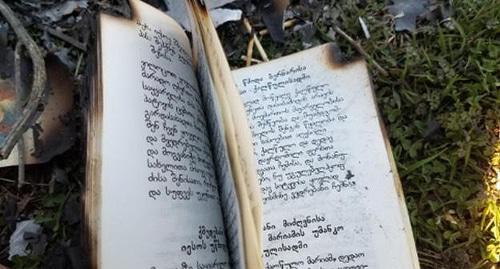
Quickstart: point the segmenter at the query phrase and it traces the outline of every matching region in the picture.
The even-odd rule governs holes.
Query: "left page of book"
[[[135,268],[150,269],[185,268],[229,268],[225,232],[203,106],[192,64],[192,54],[188,38],[177,23],[161,12],[137,0],[131,2],[133,20],[122,19],[102,14],[100,18],[98,81],[97,93],[91,101],[91,123],[89,133],[89,142],[92,147],[89,152],[91,201],[85,203],[92,208],[87,214],[91,237],[92,268],[116,269]]]

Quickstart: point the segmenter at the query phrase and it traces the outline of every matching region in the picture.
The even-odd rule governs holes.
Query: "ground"
[[[263,36],[261,42],[271,60],[325,42],[336,42],[347,60],[359,56],[359,51],[346,39],[332,29],[337,26],[358,43],[370,58],[368,62],[380,111],[388,132],[401,178],[422,268],[440,268],[444,269],[493,268],[499,262],[500,248],[500,213],[497,187],[498,167],[500,162],[499,127],[500,13],[499,0],[453,1],[451,20],[419,18],[415,32],[395,32],[395,18],[389,13],[386,1],[292,1],[288,14],[296,19],[294,25],[286,29],[284,43],[275,42],[268,34]],[[46,164],[28,167],[26,178],[30,183],[19,189],[14,182],[17,177],[17,169],[0,169],[0,219],[0,264],[15,268],[84,268],[84,260],[81,248],[80,194],[84,183],[84,144],[81,134],[70,150]],[[7,261],[9,238],[14,229],[16,220],[32,219],[42,224],[49,245],[38,256],[18,257],[13,262]],[[246,65],[241,57],[246,54],[249,36],[238,21],[221,26],[218,30],[230,64],[235,68]],[[84,81],[87,75],[82,64],[72,68],[80,87],[75,100],[87,91]],[[74,49],[71,44],[58,41],[55,45],[70,48],[69,59],[77,59],[86,53]],[[259,14],[250,10],[249,19],[256,29],[263,29]],[[27,26],[42,47],[46,48],[35,22]],[[82,103],[77,102],[75,121],[79,122],[77,128],[82,129],[83,119],[79,113]],[[367,40],[359,22],[359,16],[365,20],[371,37]],[[98,8],[107,8],[96,4],[87,15],[92,18]],[[18,13],[27,14],[23,6],[12,4]],[[376,68],[374,62],[387,71],[386,75]],[[254,50],[254,58],[259,59],[260,55]]]

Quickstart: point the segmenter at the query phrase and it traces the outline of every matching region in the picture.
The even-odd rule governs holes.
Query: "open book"
[[[328,44],[269,62],[231,72],[215,30],[204,7],[195,0],[187,0],[192,32],[189,38],[175,21],[156,9],[137,0],[131,0],[133,18],[129,20],[100,14],[96,66],[88,116],[87,181],[85,199],[85,217],[92,268],[116,269],[261,268],[409,269],[419,268],[414,242],[403,195],[389,145],[379,118],[365,62],[340,63],[332,45]]]

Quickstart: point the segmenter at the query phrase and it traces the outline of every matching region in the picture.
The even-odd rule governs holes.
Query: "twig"
[[[84,54],[82,53],[80,53],[77,63],[74,74],[74,77],[77,77],[78,73],[79,73],[83,57]]]
[[[21,55],[23,47],[22,42],[17,42],[15,50],[15,80],[16,102],[16,115],[19,117],[21,113],[26,94],[22,86],[21,67],[22,55]],[[25,151],[24,134],[22,134],[17,142],[18,166],[18,188],[21,188],[25,181]]]
[[[66,42],[83,51],[87,51],[85,50],[87,49],[85,44],[68,35],[64,34],[62,31],[50,28],[51,27],[42,27],[41,29],[46,31],[50,34]]]
[[[339,34],[343,37],[361,54],[369,61],[371,61],[374,66],[383,76],[387,76],[389,75],[387,71],[376,62],[360,45],[360,44],[353,39],[337,26],[333,26],[333,30]]]
[[[256,35],[253,31],[251,26],[247,18],[244,18],[243,20],[243,24],[246,30],[252,37],[253,38],[258,51],[264,61],[269,61],[267,54],[262,46],[262,45]]]
[[[253,36],[252,36],[249,41],[247,48],[246,62],[246,66],[250,66],[252,62],[253,58],[252,57],[253,53],[253,49],[255,41],[255,37]]]
[[[258,59],[252,58],[251,61],[253,63],[258,63],[256,64],[260,63],[264,62]],[[243,54],[240,58],[241,60],[246,61],[247,61],[248,57],[244,55]]]
[[[4,159],[7,158],[15,145],[24,132],[31,126],[34,120],[36,120],[36,113],[43,109],[43,99],[46,93],[46,76],[45,63],[40,49],[30,36],[22,24],[13,12],[3,0],[0,0],[0,12],[10,24],[17,36],[19,41],[25,46],[31,58],[33,65],[33,83],[30,97],[22,112],[22,116],[16,121],[1,147],[0,152],[0,159]]]
[[[49,185],[50,184],[42,183],[37,183],[25,182],[24,184],[33,186],[48,187]],[[14,180],[4,178],[0,178],[1,183],[2,182],[5,182],[13,184],[16,184],[16,181]]]
[[[17,182],[14,180],[12,180],[4,178],[0,178],[0,181],[14,184],[15,183]]]
[[[295,25],[295,23],[299,20],[295,19],[291,19],[286,21],[283,23],[283,26],[285,29],[290,27],[294,25]],[[263,36],[269,33],[268,29],[263,29],[258,32],[260,36]]]
[[[443,258],[436,253],[431,253],[431,251],[418,251],[419,258],[421,256],[428,257],[438,260],[442,259]]]
[[[371,36],[369,31],[368,28],[368,27],[363,17],[358,17],[358,19],[363,31],[366,38],[366,39],[370,39]]]

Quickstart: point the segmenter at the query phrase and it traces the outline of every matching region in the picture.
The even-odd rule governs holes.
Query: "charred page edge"
[[[412,269],[419,269],[420,267],[413,233],[410,221],[403,188],[397,168],[397,164],[394,157],[388,134],[380,109],[378,108],[376,96],[374,90],[373,81],[367,69],[365,69],[369,83],[369,93],[377,113],[378,123],[384,142],[384,146],[390,166],[390,172],[392,176],[395,191],[398,199],[400,212],[403,222],[403,232],[405,233],[409,247],[410,256],[412,265]]]
[[[101,50],[101,41],[100,43],[101,34],[100,27],[102,18],[100,14],[97,23],[97,32],[96,43],[94,48],[95,53],[90,57],[91,66],[89,68],[89,73],[91,76],[89,84],[90,88],[88,106],[86,113],[87,128],[86,133],[87,138],[86,155],[85,191],[83,204],[84,206],[84,234],[86,246],[85,246],[89,259],[89,268],[96,269],[100,267],[99,234],[100,229],[99,216],[101,201],[100,187],[101,181],[101,172],[102,158],[100,153],[101,149],[102,121],[102,81]]]
[[[347,67],[347,66],[356,64],[361,62],[365,62],[365,60],[361,57],[356,57],[352,60],[348,61],[344,58],[340,49],[335,43],[328,43],[324,45],[323,46],[322,50],[325,55],[324,63],[330,68],[333,69],[341,69]]]

